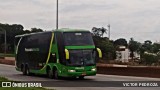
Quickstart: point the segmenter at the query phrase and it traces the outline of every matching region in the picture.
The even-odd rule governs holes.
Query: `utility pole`
[[[110,24],[108,24],[108,37],[110,41],[110,33],[111,35],[110,28]]]
[[[57,0],[57,4],[56,17],[56,28],[58,31],[58,0]]]

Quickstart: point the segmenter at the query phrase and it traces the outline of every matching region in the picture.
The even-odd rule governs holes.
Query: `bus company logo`
[[[25,48],[25,51],[28,52],[36,51],[40,51],[39,48]]]
[[[11,82],[2,82],[2,87],[11,87]]]
[[[28,83],[30,82],[2,82],[1,84],[2,86],[0,87],[42,87],[42,84],[40,83],[32,82]]]

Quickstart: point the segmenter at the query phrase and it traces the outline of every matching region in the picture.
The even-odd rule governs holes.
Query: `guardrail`
[[[116,67],[102,66],[97,66],[97,70],[99,74],[105,74],[112,75],[116,75],[131,76],[146,77],[151,77],[160,78],[160,67],[151,67],[143,66],[133,67],[129,66],[125,67]]]

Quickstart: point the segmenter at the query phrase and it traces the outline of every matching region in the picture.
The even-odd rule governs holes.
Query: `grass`
[[[0,81],[9,81],[9,80],[3,77],[0,77]]]
[[[4,54],[5,53],[0,53],[0,57],[15,57],[15,55],[13,54],[8,54],[10,53]]]
[[[21,87],[6,87],[4,88],[0,87],[0,90],[54,90],[52,89],[47,89],[38,87],[37,89],[36,87],[34,88]],[[1,86],[1,81],[11,81],[3,77],[0,77],[0,84]]]

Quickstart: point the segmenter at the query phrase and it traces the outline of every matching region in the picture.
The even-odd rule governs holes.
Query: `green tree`
[[[96,46],[97,47],[101,49],[103,54],[103,59],[107,60],[111,60],[115,59],[116,55],[115,57],[115,49],[113,43],[108,40],[108,38],[104,38],[96,36],[93,36],[94,42]]]
[[[148,65],[152,65],[154,62],[154,64],[158,62],[158,56],[157,55],[149,54],[144,54],[143,59],[144,57],[144,62]]]
[[[43,32],[43,30],[39,28],[31,28],[31,32]]]
[[[1,24],[0,22],[0,27],[4,29],[5,30],[6,30],[7,44],[7,51],[9,52],[13,52],[14,50],[14,41],[15,35],[22,34],[23,34],[23,26],[19,24],[15,24],[11,25],[7,24]],[[4,32],[3,35],[1,37],[2,42],[0,43],[1,49],[1,50],[5,50],[1,48],[4,48],[3,44],[4,46]]]
[[[103,37],[106,32],[107,34],[107,29],[103,27],[102,28],[98,28],[94,27],[93,26],[92,31],[95,37],[96,36]]]
[[[143,41],[145,42],[141,45],[140,50],[139,50],[141,55],[143,55],[145,51],[146,52],[151,52],[149,53],[153,52],[152,43],[150,40],[145,40],[147,41]]]
[[[146,40],[145,42],[144,40],[144,45],[145,51],[152,52],[152,42],[150,40]]]
[[[152,52],[155,53],[159,53],[160,51],[160,44],[158,43],[154,43],[152,46]]]
[[[32,32],[30,30],[26,30],[25,29],[24,34],[28,34]]]
[[[104,41],[102,41],[99,45],[99,46],[101,49],[103,53],[105,59],[106,58],[108,60],[112,60],[116,57],[114,57],[115,51],[115,49],[112,43]]]
[[[141,46],[140,50],[141,60],[144,62],[142,63],[147,63],[145,64],[150,65],[154,63],[155,64],[159,63],[158,62],[159,59],[160,61],[160,44],[156,43],[151,44],[153,43],[149,40],[146,40],[142,46]]]
[[[128,47],[131,53],[130,56],[132,59],[133,61],[134,53],[134,52],[138,52],[141,45],[142,44],[136,41],[135,42],[133,38],[131,38],[129,42],[129,43]]]
[[[127,48],[128,45],[126,39],[122,38],[115,40],[114,43],[115,46],[126,46]]]
[[[25,30],[24,32],[24,27],[20,24],[11,24],[13,25],[5,24],[1,24],[0,22],[0,28],[4,28],[3,29],[2,33],[0,33],[0,52],[5,52],[3,51],[4,49],[4,30],[6,30],[7,42],[7,52],[9,52],[13,53],[14,51],[14,40],[16,35],[19,35],[27,33],[38,32],[42,32],[43,30],[39,28],[32,28],[30,32],[30,30]]]

